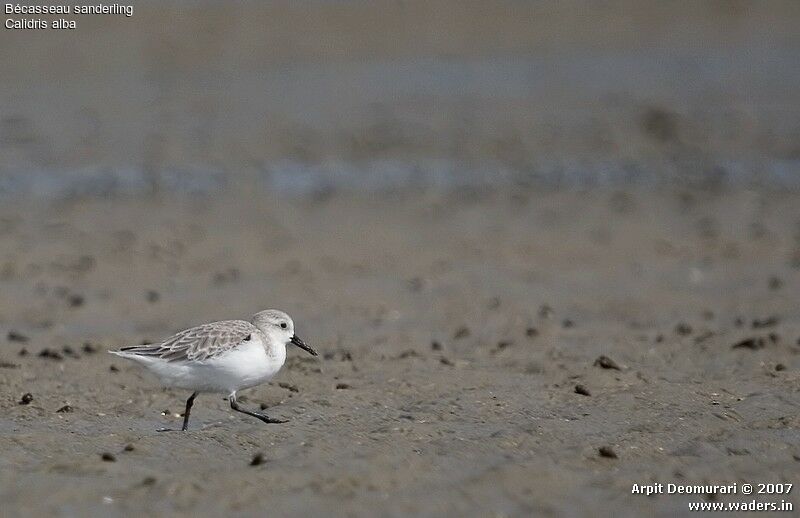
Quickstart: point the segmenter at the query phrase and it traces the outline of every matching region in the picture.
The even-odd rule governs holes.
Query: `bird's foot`
[[[272,418],[263,414],[254,414],[254,418],[255,417],[259,419],[265,423],[272,424],[280,424],[289,422],[288,420],[284,419]]]

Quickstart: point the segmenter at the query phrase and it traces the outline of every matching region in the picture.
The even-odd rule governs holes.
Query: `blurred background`
[[[377,190],[406,186],[450,187],[493,185],[594,186],[688,182],[703,186],[760,184],[798,187],[800,178],[800,1],[646,1],[396,0],[277,1],[134,1],[134,15],[70,15],[79,25],[73,30],[0,30],[0,195],[30,193],[47,196],[175,191],[210,192],[240,184],[289,193],[340,189]]]

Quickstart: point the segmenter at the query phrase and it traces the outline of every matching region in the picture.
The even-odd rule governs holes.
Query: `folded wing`
[[[245,341],[252,339],[253,333],[258,333],[257,328],[248,322],[240,320],[232,320],[205,324],[182,331],[176,334],[159,344],[132,346],[120,348],[120,352],[133,355],[157,357],[170,362],[191,361],[201,361],[209,359],[224,353],[236,347]]]

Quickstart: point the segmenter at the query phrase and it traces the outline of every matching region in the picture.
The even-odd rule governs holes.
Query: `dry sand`
[[[399,516],[660,515],[688,514],[686,503],[699,497],[631,495],[632,483],[799,482],[798,385],[800,321],[796,305],[800,276],[800,204],[796,195],[774,193],[464,192],[450,195],[411,193],[367,197],[338,194],[303,200],[271,200],[233,194],[179,201],[133,199],[5,204],[0,210],[0,499],[4,516],[62,515]],[[186,392],[161,389],[136,366],[104,353],[106,349],[161,338],[176,330],[209,320],[245,317],[268,306],[284,309],[294,317],[300,334],[322,353],[316,360],[295,349],[274,382],[242,393],[248,405],[264,404],[291,423],[270,426],[231,411],[219,395],[202,395],[195,404],[191,432],[158,434],[156,427],[179,424]],[[594,363],[603,354],[617,364],[618,370]],[[617,458],[600,456],[600,447],[610,447]],[[249,465],[260,452],[263,463]],[[591,395],[575,393],[579,384]]]

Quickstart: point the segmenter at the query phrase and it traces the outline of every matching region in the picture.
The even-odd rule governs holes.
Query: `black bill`
[[[317,352],[308,345],[301,339],[297,335],[293,335],[290,342],[296,346],[306,351],[312,355],[317,356]]]

